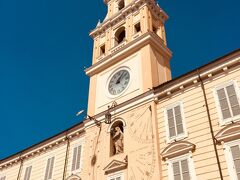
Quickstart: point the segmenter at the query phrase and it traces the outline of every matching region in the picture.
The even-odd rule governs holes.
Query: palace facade
[[[0,161],[0,180],[140,180],[165,180],[169,179],[176,180],[192,180],[196,179],[205,180],[240,180],[240,50],[236,50],[205,65],[174,79],[171,78],[170,60],[173,53],[168,49],[167,44],[164,25],[168,17],[155,0],[103,0],[109,8],[106,17],[90,34],[94,42],[92,66],[86,69],[86,73],[90,78],[88,109],[88,117],[78,124],[52,137]]]

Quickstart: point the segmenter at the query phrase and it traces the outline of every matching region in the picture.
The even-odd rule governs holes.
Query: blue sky
[[[0,81],[1,85],[0,92],[0,159],[8,156],[49,137],[81,121],[83,116],[78,117],[74,116],[78,110],[87,108],[89,78],[84,74],[84,67],[91,66],[92,50],[92,40],[88,35],[89,31],[95,27],[98,19],[104,19],[106,12],[106,7],[102,0],[85,1],[81,0],[0,0]],[[168,45],[173,52],[171,63],[173,78],[178,76],[238,48],[240,43],[240,31],[239,14],[240,0],[232,0],[213,1],[205,0],[197,1],[187,0],[183,1],[175,0],[159,0],[159,4],[168,14],[170,18],[166,25]]]

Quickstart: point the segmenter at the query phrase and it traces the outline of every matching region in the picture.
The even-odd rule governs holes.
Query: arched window
[[[118,10],[120,10],[124,8],[125,7],[125,3],[124,0],[120,0],[118,3]]]
[[[123,153],[124,151],[124,125],[122,121],[121,120],[117,120],[119,121],[115,121],[111,126],[110,131],[110,156],[112,156],[116,154]]]
[[[126,35],[125,31],[125,27],[120,27],[115,33],[115,45],[117,45],[121,43],[125,40]]]

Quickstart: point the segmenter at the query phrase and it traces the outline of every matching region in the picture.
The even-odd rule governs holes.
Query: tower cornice
[[[160,19],[163,23],[164,22],[168,19],[168,15],[157,5],[155,0],[135,0],[117,13],[113,16],[109,18],[107,18],[93,30],[88,34],[93,38],[94,38],[106,31],[108,28],[116,24],[124,18],[133,13],[139,10],[139,7],[144,6],[148,6],[149,9],[151,9],[152,14],[156,19]],[[103,1],[106,2],[107,0]]]
[[[172,57],[172,53],[167,47],[164,43],[164,42],[159,36],[152,32],[148,32],[130,42],[125,45],[119,49],[105,57],[90,67],[85,70],[85,71],[88,76],[92,76],[97,73],[111,65],[112,65],[118,62],[126,55],[131,52],[131,53],[135,51],[148,44],[149,44],[158,49],[161,49],[164,56],[168,58],[166,59],[170,59]]]

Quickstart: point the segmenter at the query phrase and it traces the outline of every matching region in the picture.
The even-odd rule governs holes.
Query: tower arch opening
[[[124,26],[120,27],[115,33],[115,46],[121,43],[125,40],[126,36],[126,31]]]
[[[124,0],[120,0],[118,3],[118,9],[119,11],[125,7],[125,3]]]

